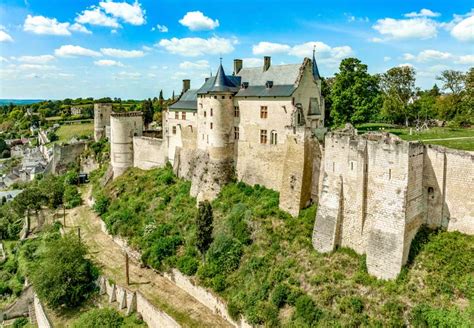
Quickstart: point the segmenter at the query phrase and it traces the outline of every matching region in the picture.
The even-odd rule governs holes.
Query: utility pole
[[[77,227],[77,231],[79,240],[80,243],[81,241],[81,234],[80,227]]]
[[[126,282],[127,286],[129,286],[129,257],[127,252],[125,252],[125,266]]]

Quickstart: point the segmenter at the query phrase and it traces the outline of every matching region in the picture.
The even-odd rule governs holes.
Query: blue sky
[[[64,0],[3,0],[0,5],[0,98],[42,98],[59,99],[67,97],[116,97],[140,99],[157,96],[161,88],[168,97],[174,89],[179,94],[182,78],[191,78],[192,87],[198,87],[211,70],[215,72],[221,55],[226,72],[231,73],[233,58],[244,58],[244,66],[260,66],[263,55],[271,55],[273,64],[302,62],[303,58],[311,56],[313,46],[316,45],[318,63],[322,76],[333,76],[342,58],[354,56],[366,63],[371,73],[378,73],[399,65],[413,65],[417,72],[417,85],[425,88],[433,86],[437,74],[444,69],[466,70],[474,65],[474,13],[472,0],[440,1],[436,0],[426,1],[350,1],[346,0],[316,1],[209,0],[205,1],[155,0],[106,0],[86,1]]]

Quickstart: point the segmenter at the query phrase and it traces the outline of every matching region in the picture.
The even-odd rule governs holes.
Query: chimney
[[[271,64],[271,57],[269,56],[264,56],[264,64],[263,69],[264,73],[266,71],[270,68]]]
[[[190,80],[188,79],[183,79],[182,91],[182,95],[183,94],[190,89]]]
[[[242,68],[243,64],[243,60],[241,59],[234,59],[234,71],[233,75],[237,75],[240,71]]]

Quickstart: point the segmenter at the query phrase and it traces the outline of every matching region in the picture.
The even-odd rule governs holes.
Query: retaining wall
[[[37,324],[39,328],[51,328],[52,326],[50,322],[47,317],[43,307],[36,293],[34,293],[34,307],[36,319]]]

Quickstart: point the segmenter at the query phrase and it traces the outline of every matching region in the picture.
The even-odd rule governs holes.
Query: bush
[[[20,328],[25,326],[28,325],[29,321],[27,318],[23,317],[19,318],[14,320],[12,327],[15,328]]]
[[[190,276],[194,275],[197,271],[198,270],[199,262],[196,258],[188,255],[186,255],[179,258],[178,258],[177,262],[177,266],[179,270],[185,274]]]
[[[426,304],[422,304],[414,307],[411,312],[410,319],[410,323],[415,327],[437,327],[441,328],[458,327],[471,327],[471,323],[468,318],[464,318],[461,314],[457,309],[449,310],[443,309],[433,308]]]
[[[42,252],[41,257],[30,265],[30,277],[36,291],[41,299],[54,309],[59,309],[60,307],[73,308],[83,303],[95,290],[95,282],[98,275],[98,271],[89,259],[86,259],[87,249],[74,234],[67,234],[63,238],[46,240],[45,250]]]
[[[65,188],[63,199],[66,208],[73,208],[80,205],[81,203],[81,197],[79,192],[76,186],[71,185],[67,185]]]
[[[109,198],[102,192],[101,192],[95,197],[94,210],[95,212],[100,215],[104,214],[107,210],[109,205]]]
[[[323,313],[316,305],[314,301],[310,297],[306,295],[301,295],[296,301],[296,307],[295,311],[294,316],[296,320],[300,320],[305,323],[312,326],[316,324],[321,318]]]
[[[272,294],[271,297],[271,302],[278,308],[282,308],[280,307],[284,306],[287,301],[288,296],[290,292],[289,288],[287,285],[283,284],[278,284],[274,289]]]
[[[151,247],[144,252],[142,258],[144,261],[146,263],[157,269],[160,269],[165,259],[172,256],[176,254],[176,250],[178,246],[182,244],[182,240],[179,236],[173,235],[175,236],[170,236],[160,237],[154,241]]]
[[[358,313],[362,313],[364,306],[363,301],[358,297],[343,297],[339,305],[339,310],[343,313],[353,314]]]
[[[120,314],[119,312],[114,309],[108,308],[101,309],[94,309],[84,313],[77,320],[73,325],[74,328],[118,328],[122,326],[124,322],[124,318]]]
[[[240,319],[242,313],[242,309],[241,308],[235,301],[231,300],[230,300],[227,305],[227,308],[229,316],[234,320],[236,320],[236,321]]]

